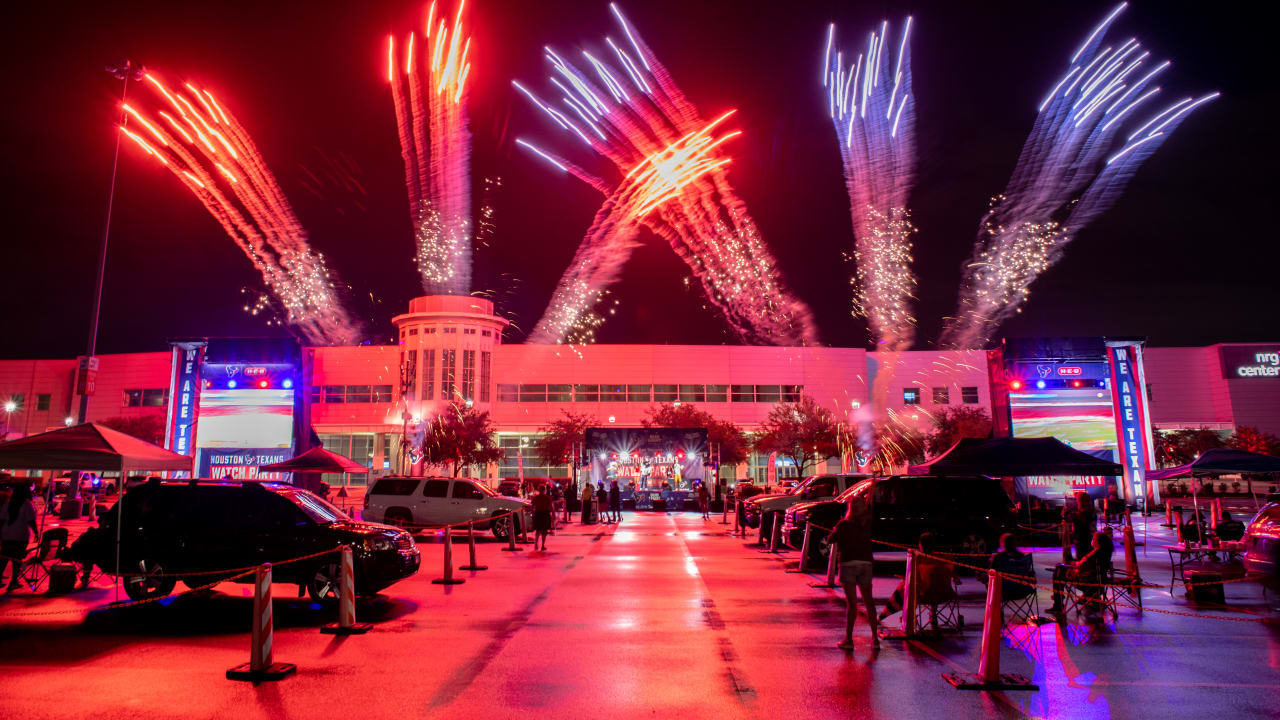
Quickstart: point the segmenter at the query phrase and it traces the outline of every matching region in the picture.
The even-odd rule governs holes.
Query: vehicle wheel
[[[153,599],[163,597],[172,592],[176,584],[176,579],[164,576],[165,570],[159,562],[147,558],[138,562],[131,572],[136,574],[132,574],[123,579],[124,589],[129,598],[136,601]]]
[[[341,568],[337,563],[328,563],[316,567],[306,585],[308,593],[313,601],[318,602],[336,601],[338,599]]]
[[[500,541],[507,541],[512,524],[512,515],[506,515],[492,520],[490,525],[493,536]]]
[[[387,511],[384,520],[385,524],[393,525],[399,527],[407,529],[413,522],[411,514],[409,511],[402,509],[392,509]]]

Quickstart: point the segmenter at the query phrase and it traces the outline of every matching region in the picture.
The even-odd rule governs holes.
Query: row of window
[[[455,326],[445,326],[439,330],[443,334],[457,334],[458,328]],[[421,329],[424,336],[437,333],[437,327],[429,327]],[[462,334],[467,335],[476,335],[478,331],[474,328],[463,328]],[[493,332],[487,329],[483,329],[478,333],[483,337],[489,337],[493,336]],[[419,334],[419,330],[415,328],[407,330],[407,336],[415,336]],[[401,331],[401,338],[406,337],[406,331]]]
[[[932,387],[932,405],[951,405],[951,395],[949,387]],[[962,404],[977,404],[979,400],[978,386],[964,386],[960,387]],[[909,387],[903,389],[903,401],[905,405],[921,405],[921,388],[915,387]]]
[[[439,349],[440,364],[439,383],[439,399],[459,398],[469,401],[477,399],[476,373],[477,351],[472,349],[461,350],[462,367],[459,386],[457,367],[458,351],[452,348]],[[402,379],[406,397],[411,400],[433,401],[436,396],[436,369],[437,349],[430,348],[421,350],[411,350],[401,354]],[[488,351],[479,351],[479,386],[478,401],[489,402],[492,373],[492,353]],[[419,374],[419,356],[421,360],[422,370]]]
[[[803,392],[802,385],[646,384],[498,384],[498,402],[626,402],[639,403],[662,402],[754,402],[761,403],[798,402]]]
[[[127,407],[165,407],[167,403],[167,389],[163,388],[153,389],[127,389],[123,391],[123,405]]]
[[[312,386],[311,403],[326,403],[330,404],[339,403],[393,403],[392,385],[335,385],[331,386]]]

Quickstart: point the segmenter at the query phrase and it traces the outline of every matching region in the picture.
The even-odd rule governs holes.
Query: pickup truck
[[[785,493],[758,495],[749,499],[744,502],[744,521],[747,527],[754,528],[761,527],[765,538],[772,532],[772,520],[775,512],[784,512],[793,505],[797,503],[832,499],[860,481],[867,479],[869,475],[857,474],[811,476]]]

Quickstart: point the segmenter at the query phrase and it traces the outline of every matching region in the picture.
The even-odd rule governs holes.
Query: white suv
[[[463,524],[473,520],[477,529],[491,529],[496,539],[507,540],[513,516],[518,524],[523,522],[518,511],[530,509],[530,502],[500,495],[479,482],[466,478],[389,476],[378,479],[365,495],[362,519],[405,527],[434,527]]]

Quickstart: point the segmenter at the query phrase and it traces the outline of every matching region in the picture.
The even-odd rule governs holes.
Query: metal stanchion
[[[452,528],[447,526],[444,528],[444,573],[443,577],[431,580],[432,584],[449,585],[463,584],[466,580],[459,578],[453,578],[452,549]]]
[[[270,563],[265,563],[255,571],[253,609],[253,624],[251,632],[251,655],[250,662],[232,668],[226,671],[226,679],[254,681],[265,681],[278,680],[296,671],[296,666],[288,663],[277,663],[273,661],[273,625],[271,591],[272,575]]]
[[[721,496],[722,512],[722,519],[721,524],[726,525],[728,524],[727,520],[729,501],[729,497],[724,495]]]
[[[340,569],[341,575],[339,589],[339,617],[338,622],[325,625],[321,628],[321,633],[338,635],[361,634],[369,631],[373,626],[368,623],[360,623],[356,622],[353,554],[350,546],[343,546],[340,551]]]
[[[512,552],[516,552],[523,551],[523,548],[516,546],[515,536],[516,534],[516,515],[513,513],[507,516],[509,525],[508,536],[508,546],[500,549],[501,551]]]
[[[786,572],[800,573],[804,573],[808,571],[807,566],[810,550],[810,543],[812,523],[806,523],[804,531],[801,549],[801,557],[797,568],[793,570],[789,570]]]
[[[764,523],[765,516],[762,511],[759,517],[759,524],[756,545],[764,548],[767,544],[767,539],[765,536],[765,521]],[[743,506],[745,516],[745,502]]]
[[[839,559],[839,548],[830,542],[828,545],[829,551],[827,574],[824,583],[811,583],[810,586],[816,588],[835,588],[839,586],[836,582]]]
[[[1038,688],[1022,675],[1012,673],[1002,674],[999,669],[1002,632],[1001,577],[993,570],[988,570],[987,595],[978,673],[944,673],[943,677],[957,689],[976,690],[1037,690]]]
[[[487,566],[478,565],[476,555],[476,546],[474,528],[474,521],[468,521],[467,527],[468,533],[469,557],[469,563],[459,568],[466,571],[479,571],[486,570]]]
[[[527,530],[530,524],[527,519],[526,511],[522,508],[519,512],[518,516],[512,516],[519,518],[520,532],[520,544],[530,544],[531,542],[528,537]]]
[[[782,513],[777,511],[770,513],[771,520],[770,537],[767,552],[774,553],[779,553],[784,551],[781,540],[781,521]]]

